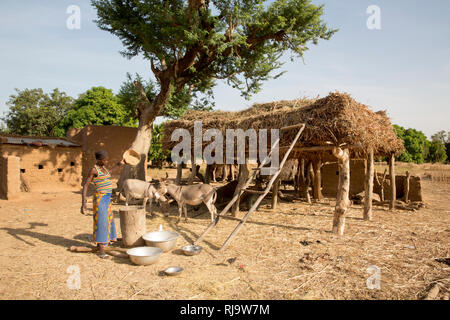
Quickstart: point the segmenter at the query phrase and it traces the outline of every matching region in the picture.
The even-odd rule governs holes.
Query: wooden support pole
[[[246,183],[247,180],[249,176],[249,171],[247,162],[247,160],[245,164],[240,164],[239,167],[238,182],[234,195],[236,195],[240,193]],[[236,215],[239,210],[240,203],[240,199],[238,198],[234,204],[232,208],[232,216],[236,216]]]
[[[409,199],[410,185],[410,172],[408,171],[406,171],[406,178],[404,184],[404,201],[407,203],[409,203]]]
[[[298,195],[298,197],[302,197],[304,192],[305,184],[305,160],[306,159],[302,158],[300,159],[299,160],[297,174],[297,185],[298,191],[297,189]]]
[[[314,188],[313,192],[314,198],[317,202],[323,199],[321,188],[321,159],[319,158],[313,161],[314,178],[314,182],[313,184]]]
[[[197,164],[196,166],[194,155],[192,155],[191,161],[192,159],[191,168],[191,173],[188,180],[188,185],[192,185],[195,178],[197,175]]]
[[[279,177],[278,177],[273,184],[272,191],[272,198],[271,209],[274,210],[277,208],[278,200],[278,194],[280,183],[281,182]]]
[[[389,206],[389,210],[393,211],[395,208],[396,194],[396,190],[395,171],[395,158],[394,154],[391,154],[389,164],[389,172],[391,184],[391,200]]]
[[[205,174],[205,178],[203,179],[205,179],[204,183],[206,184],[210,184],[211,178],[212,172],[211,174],[212,169],[212,165],[208,164],[206,167]]]
[[[313,168],[311,160],[310,162],[309,160],[306,166],[307,170],[305,174],[306,175],[305,184],[305,196],[307,203],[311,204],[311,199],[309,191],[309,187],[311,183],[313,172]]]
[[[350,204],[349,196],[350,184],[350,158],[348,149],[342,149],[337,147],[333,149],[333,153],[338,159],[339,173],[339,177],[338,190],[335,211],[334,215],[332,232],[339,235],[343,235],[345,227],[345,214]]]
[[[373,197],[374,174],[374,153],[372,148],[367,155],[367,163],[365,177],[365,190],[364,209],[363,216],[364,220],[372,221],[373,215],[372,205]]]
[[[176,180],[176,184],[180,185],[181,183],[182,176],[182,172],[183,164],[181,163],[177,165],[177,171]]]

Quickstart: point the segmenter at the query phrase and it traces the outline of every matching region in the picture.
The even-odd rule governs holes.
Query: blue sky
[[[417,128],[429,136],[440,130],[450,130],[450,1],[442,0],[421,1],[417,0],[319,0],[316,4],[325,4],[324,19],[330,27],[341,29],[330,41],[321,41],[318,46],[311,45],[303,58],[291,63],[287,58],[283,69],[288,71],[280,79],[267,81],[261,92],[248,101],[240,97],[240,93],[221,82],[215,89],[216,109],[236,110],[245,108],[256,102],[263,102],[304,97],[325,96],[328,92],[337,90],[350,93],[355,99],[370,106],[375,110],[386,110],[394,123],[407,127]],[[93,21],[96,15],[88,0],[28,0],[12,1],[0,1],[0,115],[7,110],[5,103],[16,88],[42,88],[47,92],[57,87],[75,97],[93,86],[101,85],[118,91],[128,72],[150,77],[151,73],[148,62],[139,58],[129,60],[118,54],[122,47],[120,40],[106,32],[99,30]],[[66,26],[66,21],[69,16],[66,12],[68,5],[78,5],[81,9],[81,30],[69,30]],[[381,10],[381,30],[369,30],[365,24],[369,16],[366,12],[368,5],[378,5]]]

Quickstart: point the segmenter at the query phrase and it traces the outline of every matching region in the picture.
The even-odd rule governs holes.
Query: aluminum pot
[[[165,252],[169,251],[174,247],[179,236],[179,234],[175,232],[171,231],[155,231],[157,232],[152,232],[144,234],[142,237],[144,240],[147,246],[160,248]]]
[[[148,246],[144,247],[138,247],[130,249],[127,250],[127,253],[130,259],[134,264],[141,265],[149,265],[155,263],[159,258],[163,251],[161,248],[151,247],[146,247]]]

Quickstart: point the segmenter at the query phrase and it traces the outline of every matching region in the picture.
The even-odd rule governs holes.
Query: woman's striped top
[[[95,186],[95,191],[99,193],[105,194],[108,193],[112,193],[113,186],[112,185],[111,177],[109,173],[105,168],[106,172],[105,174],[102,170],[101,170],[99,166],[96,165],[95,167],[97,171],[97,177],[93,177],[93,182]]]

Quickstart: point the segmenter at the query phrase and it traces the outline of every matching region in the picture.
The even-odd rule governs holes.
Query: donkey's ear
[[[167,180],[169,177],[168,178],[168,173],[166,171],[166,175],[165,179]]]

